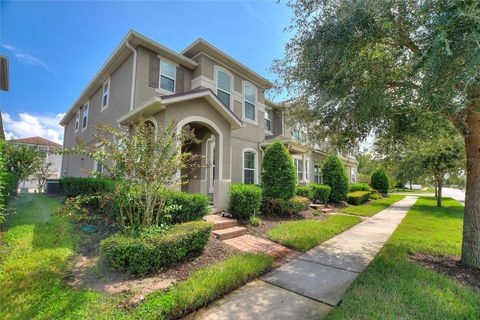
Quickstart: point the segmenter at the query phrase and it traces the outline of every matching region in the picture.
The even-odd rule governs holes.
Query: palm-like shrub
[[[278,198],[286,200],[291,199],[295,194],[297,182],[297,177],[295,167],[291,156],[286,148],[281,141],[277,141],[266,148],[262,164],[262,169],[261,171],[263,198]]]
[[[327,160],[324,164],[322,169],[323,179],[324,184],[330,186],[331,190],[330,195],[330,202],[338,202],[346,199],[346,196],[348,192],[348,179],[346,171],[340,159],[335,155],[330,155]]]

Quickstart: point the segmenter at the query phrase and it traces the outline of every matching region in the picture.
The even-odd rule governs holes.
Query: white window
[[[305,178],[308,182],[309,180],[309,167],[310,169],[309,163],[310,165],[309,159],[306,159],[305,162]]]
[[[265,109],[265,131],[272,132],[271,120],[272,118],[272,110],[268,109]]]
[[[78,132],[80,123],[80,113],[82,109],[81,107],[79,111],[77,111],[75,121],[75,132]]]
[[[232,82],[231,76],[224,71],[222,70],[217,70],[216,72],[216,76],[217,96],[223,104],[229,108],[230,108],[231,104],[230,105],[231,95],[231,80]]]
[[[314,182],[318,184],[321,184],[322,182],[321,167],[318,165],[314,165]]]
[[[161,60],[160,65],[160,88],[169,92],[174,93],[175,93],[176,70],[176,65],[170,63],[164,60]]]
[[[108,108],[109,100],[110,80],[110,79],[109,79],[103,84],[103,88],[102,93],[103,91],[102,98],[102,107],[101,109],[102,111]]]
[[[83,106],[82,111],[82,131],[83,131],[87,128],[88,120],[89,106],[89,102],[88,102]]]
[[[244,151],[243,156],[243,167],[244,171],[243,176],[243,183],[246,184],[255,184],[256,182],[256,153],[252,151],[248,150],[250,151]]]
[[[298,180],[302,180],[303,176],[303,162],[301,158],[294,158],[294,163],[296,168],[297,174],[297,176]]]
[[[356,169],[352,167],[350,169],[351,183],[356,183]]]
[[[244,87],[244,118],[252,121],[256,121],[256,111],[255,107],[256,97],[256,88],[253,86],[245,82]]]

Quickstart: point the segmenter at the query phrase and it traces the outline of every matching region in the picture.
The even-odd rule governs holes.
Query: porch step
[[[227,229],[214,230],[212,233],[220,240],[224,240],[238,237],[246,234],[247,233],[247,229],[243,227],[237,226],[233,226],[235,227],[225,228]]]
[[[221,215],[215,214],[211,214],[204,217],[203,220],[209,222],[213,222],[214,226],[213,230],[220,230],[229,228],[233,227],[237,225],[237,221],[236,220],[223,217]]]
[[[324,213],[329,213],[333,212],[333,209],[331,208],[321,208],[320,210]]]
[[[325,205],[323,204],[317,204],[311,203],[309,206],[310,208],[318,210],[318,209],[325,208]]]

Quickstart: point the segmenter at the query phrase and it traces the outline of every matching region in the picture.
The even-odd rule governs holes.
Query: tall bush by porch
[[[377,169],[372,173],[371,178],[371,184],[373,189],[378,190],[381,194],[385,195],[388,194],[389,190],[389,180],[387,175],[385,171],[381,169]]]
[[[266,148],[263,159],[261,173],[263,196],[265,198],[278,198],[287,200],[292,198],[295,194],[297,182],[297,177],[294,164],[292,158],[287,149],[281,141],[276,141]]]
[[[322,169],[323,179],[323,183],[331,187],[330,198],[330,202],[338,202],[346,199],[346,194],[347,196],[349,186],[348,183],[348,177],[345,169],[340,159],[335,155],[330,155],[324,164]]]

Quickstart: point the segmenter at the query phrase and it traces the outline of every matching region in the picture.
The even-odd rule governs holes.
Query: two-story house
[[[126,125],[142,118],[156,128],[167,125],[172,121],[176,121],[178,130],[187,125],[194,129],[201,142],[189,150],[200,155],[201,164],[196,170],[186,173],[189,178],[181,190],[188,192],[200,192],[212,196],[214,205],[220,209],[226,208],[230,183],[259,183],[262,153],[267,145],[277,139],[283,140],[293,155],[301,183],[306,184],[310,181],[321,182],[320,164],[326,154],[319,150],[309,148],[303,139],[304,132],[286,129],[277,104],[264,98],[265,91],[272,87],[271,82],[201,38],[178,53],[134,31],[130,31],[71,107],[60,123],[65,127],[64,148],[72,147],[78,137],[94,145],[94,128],[97,122],[108,122],[114,125]],[[68,155],[63,158],[62,176],[86,176],[88,171],[95,170],[97,166],[94,160],[75,155]],[[352,181],[355,180],[357,163],[354,158],[344,157]]]

